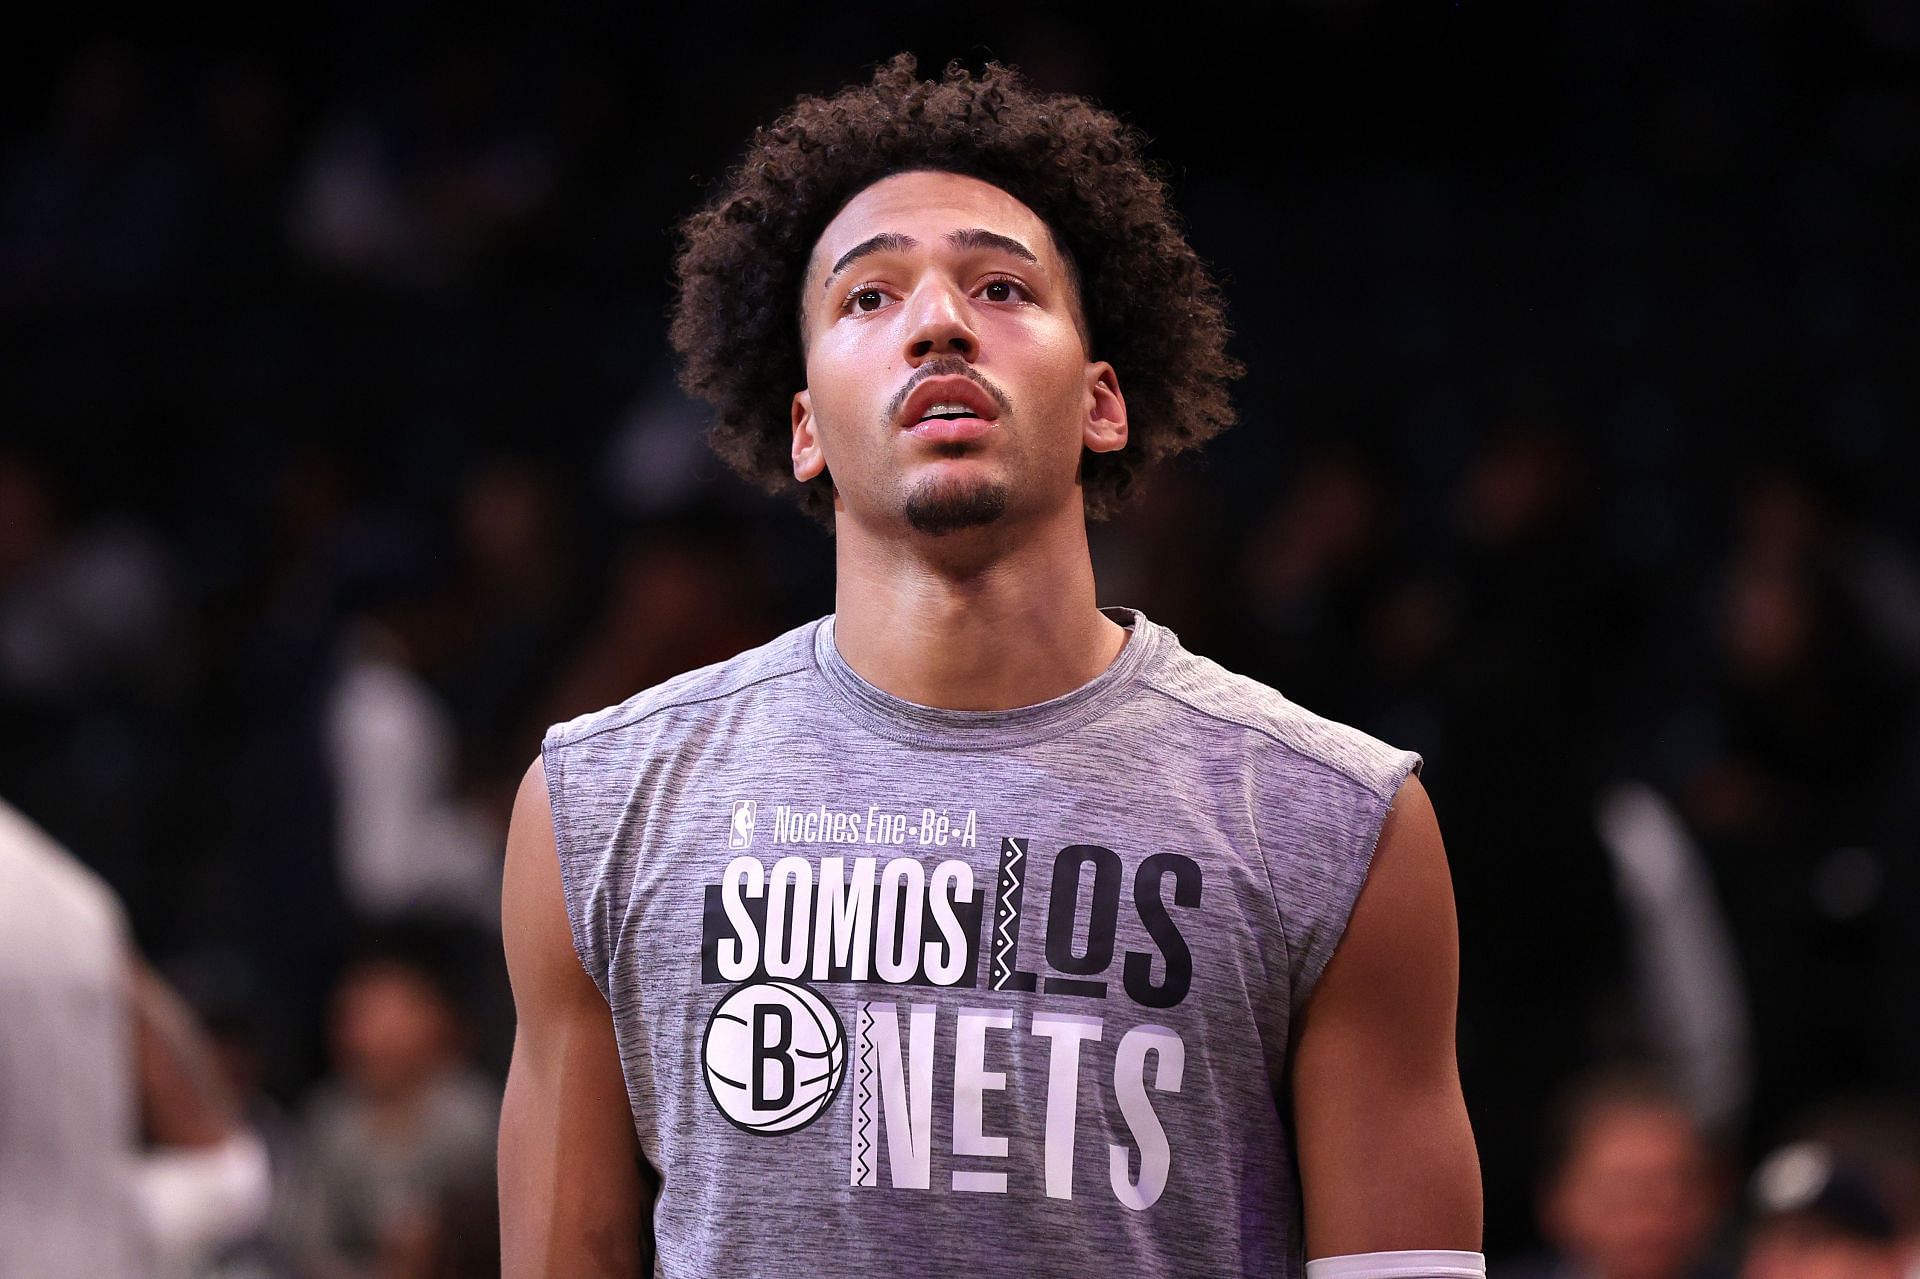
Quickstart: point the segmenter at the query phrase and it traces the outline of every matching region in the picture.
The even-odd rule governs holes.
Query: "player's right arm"
[[[501,1117],[499,1163],[503,1279],[545,1279],[549,1276],[632,1279],[641,1274],[650,1205],[608,1006],[577,958],[567,920],[543,764],[537,758],[520,785],[508,834],[502,905],[504,944],[518,1022]]]

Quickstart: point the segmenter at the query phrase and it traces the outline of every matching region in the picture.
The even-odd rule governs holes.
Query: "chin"
[[[909,525],[920,533],[937,537],[994,524],[1006,514],[1009,506],[1009,491],[1003,483],[982,480],[962,481],[933,479],[918,485],[909,495],[902,512]]]

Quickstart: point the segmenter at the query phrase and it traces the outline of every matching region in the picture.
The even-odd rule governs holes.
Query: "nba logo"
[[[737,800],[733,802],[730,831],[729,848],[742,849],[752,846],[756,815],[756,801],[748,800]]]

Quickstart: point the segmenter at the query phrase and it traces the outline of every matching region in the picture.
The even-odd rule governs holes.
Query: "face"
[[[458,1028],[444,1000],[427,980],[403,968],[377,964],[352,972],[335,995],[331,1030],[336,1064],[342,1075],[373,1096],[386,1097],[406,1092],[444,1068],[454,1049]]]
[[[1011,195],[984,181],[943,172],[910,172],[883,179],[858,194],[828,226],[815,246],[803,288],[802,319],[808,386],[793,397],[793,473],[804,482],[830,471],[838,522],[938,536],[1019,526],[1026,519],[1081,510],[1078,474],[1082,450],[1113,451],[1126,444],[1125,406],[1112,367],[1089,359],[1067,263],[1040,217]]]
[[[1548,1203],[1546,1224],[1555,1243],[1598,1273],[1623,1279],[1674,1279],[1686,1273],[1702,1254],[1716,1225],[1717,1189],[1709,1155],[1686,1115],[1649,1107],[1623,1105],[1603,1108],[1588,1118]]]

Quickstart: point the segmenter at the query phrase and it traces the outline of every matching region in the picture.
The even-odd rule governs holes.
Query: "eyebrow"
[[[1037,264],[1037,256],[1022,243],[1011,237],[981,228],[964,228],[949,232],[944,238],[954,248],[963,250],[982,249],[996,249],[1027,262]],[[864,257],[881,252],[905,252],[920,246],[917,240],[900,233],[882,232],[851,248],[837,260],[823,283],[823,288],[830,287],[833,280],[852,263]]]

